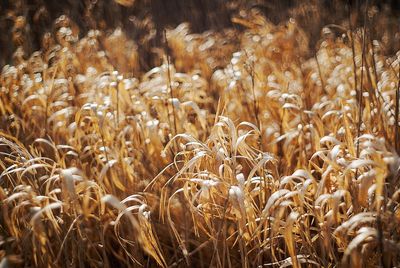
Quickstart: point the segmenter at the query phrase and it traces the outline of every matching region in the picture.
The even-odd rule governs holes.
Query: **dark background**
[[[321,27],[328,24],[334,23],[338,24],[347,19],[349,10],[357,14],[361,14],[366,1],[322,0],[317,1],[279,0],[272,1],[214,0],[136,0],[131,7],[122,6],[111,0],[67,0],[63,1],[49,0],[1,0],[0,11],[0,68],[6,64],[12,64],[12,55],[18,45],[11,37],[15,28],[17,17],[22,16],[25,20],[25,26],[23,30],[24,41],[23,46],[26,56],[41,48],[43,34],[47,32],[54,33],[53,22],[61,15],[65,14],[79,26],[81,38],[90,29],[98,29],[106,32],[117,27],[123,28],[127,35],[138,43],[141,57],[142,68],[146,69],[152,66],[154,61],[152,57],[151,48],[162,45],[163,29],[176,26],[185,21],[189,22],[193,32],[201,32],[211,29],[216,31],[229,27],[235,27],[241,30],[240,26],[232,24],[231,18],[244,9],[258,8],[270,21],[277,23],[286,21],[291,17],[295,17],[310,37],[310,45],[314,46],[319,38]],[[399,25],[400,0],[384,0],[382,1],[369,1],[368,6],[375,5],[380,11],[385,10],[385,17],[392,17],[395,24]],[[151,31],[155,32],[152,38],[143,40]],[[388,48],[388,53],[394,53],[398,47]],[[362,16],[355,20],[358,25],[362,24]],[[318,9],[309,9],[312,5]],[[374,33],[379,39],[379,32]]]

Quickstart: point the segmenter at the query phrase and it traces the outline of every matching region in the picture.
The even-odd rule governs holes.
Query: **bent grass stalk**
[[[55,32],[47,37],[55,39],[41,52],[3,67],[0,77],[0,204],[2,208],[0,219],[0,265],[44,267],[80,266],[101,267],[170,267],[191,266],[195,267],[346,266],[400,266],[398,227],[400,222],[398,171],[399,162],[399,121],[400,60],[385,53],[386,41],[370,39],[377,29],[387,31],[380,19],[377,24],[367,23],[369,6],[365,4],[364,25],[360,28],[351,21],[353,14],[349,9],[347,38],[324,30],[317,51],[309,51],[313,45],[307,28],[302,28],[301,19],[275,25],[256,10],[244,10],[233,20],[243,28],[191,33],[188,23],[164,32],[164,50],[158,48],[160,55],[166,57],[163,64],[150,70],[141,70],[136,41],[128,38],[121,28],[109,33],[95,29],[80,37],[73,21],[65,16],[55,22]],[[293,10],[293,15],[318,10],[319,5]],[[53,75],[40,77],[39,72]]]

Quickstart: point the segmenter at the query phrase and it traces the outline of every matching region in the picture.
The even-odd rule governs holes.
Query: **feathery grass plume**
[[[129,32],[122,22],[109,31],[104,30],[107,18],[85,29],[81,21],[74,22],[75,13],[60,16],[44,35],[41,48],[31,54],[29,48],[29,21],[17,12],[26,6],[20,1],[16,1],[16,10],[7,15],[13,24],[12,40],[15,50],[12,64],[3,66],[0,77],[0,266],[64,267],[273,267],[400,266],[400,164],[398,136],[400,52],[388,53],[398,47],[399,32],[388,10],[379,8],[372,3],[361,7],[370,26],[361,28],[356,19],[357,12],[339,5],[333,8],[351,13],[338,14],[337,24],[324,24],[323,14],[330,15],[318,1],[296,5],[287,12],[292,16],[274,24],[263,12],[272,7],[259,5],[248,8],[240,1],[228,1],[227,7],[239,10],[232,17],[232,28],[195,32],[196,26],[183,22],[174,28],[165,24],[168,50],[164,51],[151,36],[157,36],[154,21],[140,11],[141,1],[116,1],[123,12],[137,12],[129,18]],[[158,66],[153,66],[142,52],[150,43],[148,50],[160,59]],[[98,1],[85,6],[88,18],[105,3]],[[136,38],[140,25],[149,30],[146,37]],[[314,25],[307,27],[305,17],[311,14]],[[38,22],[47,9],[34,18]]]

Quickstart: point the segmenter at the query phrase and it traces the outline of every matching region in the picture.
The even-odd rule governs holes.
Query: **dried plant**
[[[42,50],[25,56],[22,18],[17,18],[13,40],[19,47],[14,54],[14,65],[3,66],[0,79],[0,266],[70,267],[276,267],[337,267],[400,266],[400,186],[399,117],[400,53],[387,55],[388,40],[372,40],[372,35],[381,24],[356,28],[346,19],[342,25],[328,25],[321,28],[322,36],[315,51],[310,51],[310,37],[295,19],[273,25],[258,10],[243,10],[231,20],[243,30],[231,29],[194,34],[187,23],[165,32],[165,52],[160,65],[144,73],[140,66],[139,44],[129,38],[120,27],[111,33],[93,29],[81,37],[78,26],[68,17],[62,16],[54,22],[54,32],[44,35]],[[376,20],[377,11],[365,5],[365,21]],[[136,1],[115,1],[124,6],[136,5]]]

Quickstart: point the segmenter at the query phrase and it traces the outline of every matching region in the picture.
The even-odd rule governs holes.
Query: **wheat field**
[[[290,10],[291,16],[276,24],[257,8],[242,8],[230,18],[234,27],[194,32],[190,23],[183,22],[158,33],[160,44],[153,48],[159,64],[146,68],[141,48],[148,41],[129,37],[127,28],[115,27],[111,30],[89,29],[85,33],[69,15],[61,15],[53,22],[51,32],[43,33],[39,50],[28,52],[26,34],[28,22],[23,16],[12,16],[12,35],[5,38],[16,47],[10,61],[1,68],[0,88],[0,267],[346,267],[400,267],[400,156],[399,111],[400,77],[399,22],[389,15],[391,9],[378,7],[368,1],[355,10],[342,14],[341,24],[321,25],[321,17],[329,14],[320,1],[310,1]],[[141,1],[118,0],[116,4],[127,9]],[[150,20],[141,22],[149,28],[148,35],[154,35],[155,27]],[[315,29],[305,28],[301,20],[308,17]],[[318,33],[318,38],[310,35],[311,30]],[[349,7],[342,2],[343,13]]]

